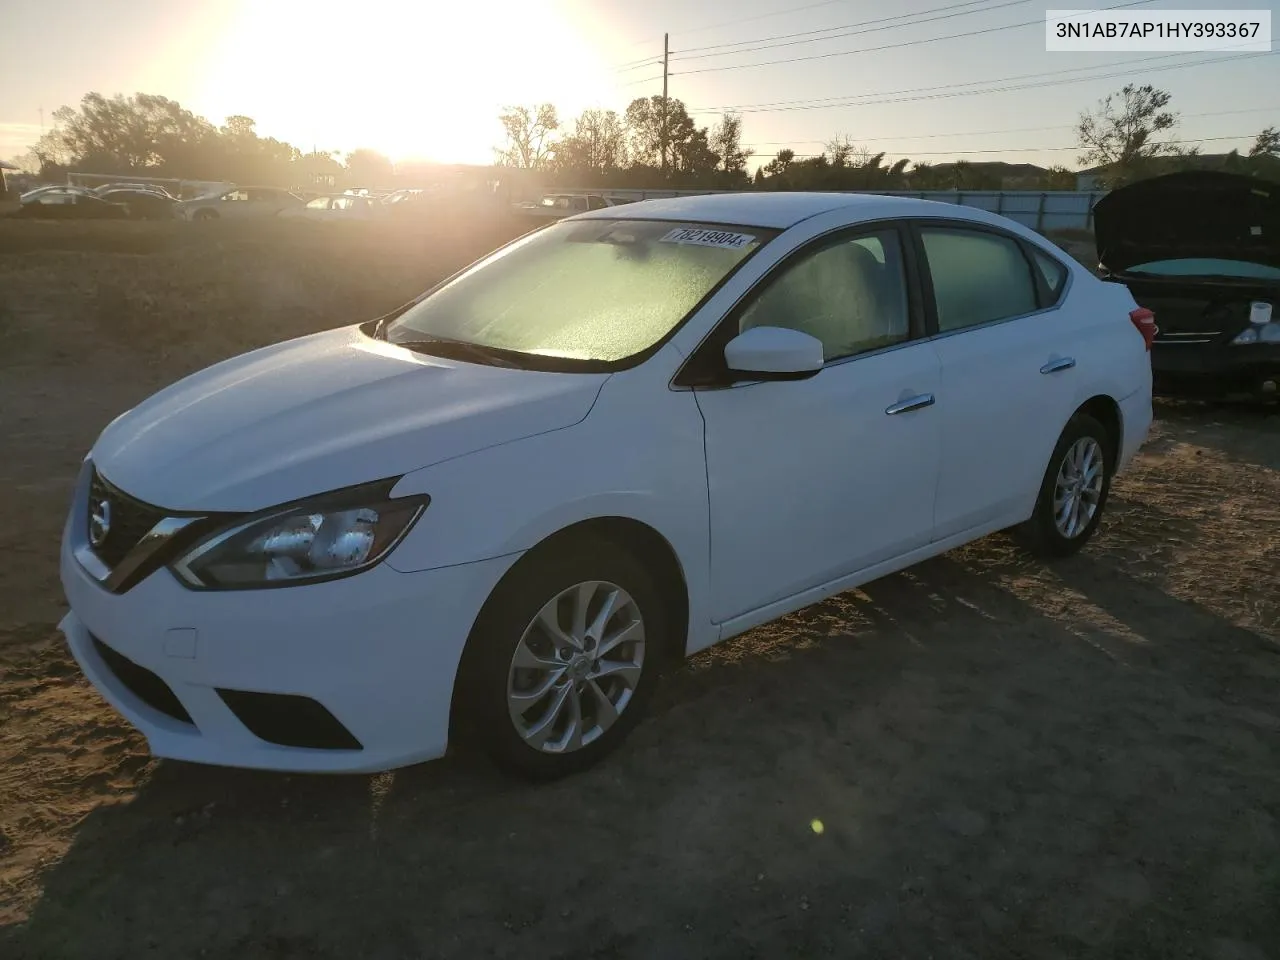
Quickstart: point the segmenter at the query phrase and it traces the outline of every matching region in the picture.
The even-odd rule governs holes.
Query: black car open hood
[[[1143,180],[1110,192],[1094,205],[1095,232],[1100,263],[1110,272],[1120,272],[1140,264],[1169,259],[1202,258],[1239,260],[1280,268],[1280,184],[1236,174],[1214,171],[1187,171]]]

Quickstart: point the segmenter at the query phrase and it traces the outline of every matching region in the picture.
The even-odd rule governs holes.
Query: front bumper
[[[516,557],[506,557],[415,573],[400,573],[384,564],[353,577],[312,585],[252,591],[200,592],[188,590],[165,568],[120,595],[107,592],[74,556],[84,499],[78,495],[62,543],[61,578],[72,611],[59,624],[79,665],[96,689],[144,734],[154,756],[210,764],[298,772],[363,772],[385,770],[438,757],[446,751],[453,685],[463,648],[479,609]],[[325,747],[295,745],[313,741],[276,730],[295,721],[324,728],[310,732],[330,741]]]
[[[1264,343],[1233,345],[1226,343],[1162,343],[1158,339],[1153,346],[1152,361],[1155,392],[1159,394],[1226,398],[1239,396],[1264,399],[1280,397],[1280,344]]]

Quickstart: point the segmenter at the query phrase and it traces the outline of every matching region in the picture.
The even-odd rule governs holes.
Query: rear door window
[[[1039,309],[1036,286],[1030,265],[1017,240],[1000,233],[952,227],[924,227],[920,232],[933,289],[939,332],[949,332],[1029,314]]]

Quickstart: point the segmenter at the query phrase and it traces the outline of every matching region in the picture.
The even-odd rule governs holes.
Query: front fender
[[[691,650],[710,644],[714,631],[706,604],[709,580],[709,519],[702,420],[691,392],[643,390],[644,402],[634,395],[639,384],[617,376],[609,381],[588,418],[576,425],[483,450],[408,474],[397,484],[392,496],[428,494],[432,502],[423,517],[387,560],[393,568],[409,573],[524,552],[572,524],[603,517],[623,517],[647,524],[670,544],[684,570],[689,596]]]

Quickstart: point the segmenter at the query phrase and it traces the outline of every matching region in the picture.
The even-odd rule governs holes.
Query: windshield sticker
[[[660,242],[693,244],[731,249],[741,249],[753,242],[756,238],[752,235],[740,233],[702,228],[677,228],[660,238]]]

